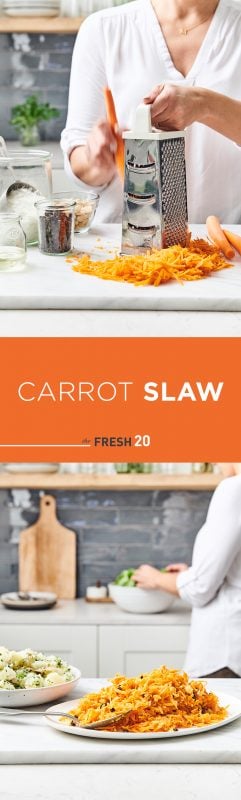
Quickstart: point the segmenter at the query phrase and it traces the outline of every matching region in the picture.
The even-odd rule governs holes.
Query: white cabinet
[[[80,668],[83,677],[96,677],[97,673],[97,630],[96,626],[74,625],[44,625],[40,624],[34,625],[30,624],[12,625],[0,625],[0,644],[5,646],[10,649],[24,649],[28,647],[48,653],[57,654],[69,663]]]
[[[162,664],[178,669],[183,667],[189,632],[189,625],[181,624],[156,625],[148,624],[142,625],[130,624],[89,624],[85,625],[80,622],[72,624],[50,622],[46,624],[23,623],[17,624],[15,620],[10,624],[0,624],[0,644],[12,649],[24,649],[28,647],[48,653],[58,654],[71,664],[80,668],[83,677],[110,677],[117,672],[128,675],[132,675],[151,670],[158,667]]]
[[[171,626],[123,626],[100,626],[99,637],[99,677],[108,677],[118,672],[129,676],[157,668],[162,664],[179,669],[183,667],[184,660],[188,639],[189,629],[188,625],[179,626],[175,625]]]

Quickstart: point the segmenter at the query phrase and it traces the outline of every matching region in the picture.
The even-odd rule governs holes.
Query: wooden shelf
[[[45,34],[49,33],[54,34],[74,34],[78,32],[80,26],[83,21],[83,17],[13,17],[5,15],[7,16],[0,16],[0,33],[26,33]]]
[[[2,472],[0,475],[0,489],[9,489],[20,488],[50,490],[48,489],[80,490],[114,490],[118,491],[125,490],[161,490],[211,491],[216,488],[221,479],[221,476],[212,474],[175,475],[153,474],[127,474],[123,473],[111,475],[98,475],[59,473],[46,474],[42,473],[15,473]]]

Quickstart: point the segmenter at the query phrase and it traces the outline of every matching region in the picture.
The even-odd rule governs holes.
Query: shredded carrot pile
[[[94,276],[106,280],[127,282],[140,286],[149,285],[158,286],[171,280],[175,280],[179,282],[199,280],[208,276],[212,273],[231,266],[221,254],[218,248],[201,239],[191,241],[187,247],[176,245],[165,249],[157,250],[156,249],[144,254],[121,256],[120,255],[104,260],[93,260],[87,255],[70,256],[67,261],[71,263],[74,271]]]
[[[227,709],[221,707],[215,694],[207,691],[203,681],[189,679],[186,673],[163,667],[137,677],[130,678],[117,674],[111,681],[109,685],[98,692],[86,695],[71,712],[82,725],[110,718],[112,714],[127,713],[125,718],[107,726],[107,730],[145,733],[150,732],[164,732],[197,726],[205,726],[216,722],[220,722],[227,717]]]

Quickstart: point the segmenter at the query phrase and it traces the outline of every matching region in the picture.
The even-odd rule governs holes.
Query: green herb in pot
[[[59,110],[48,103],[41,103],[37,95],[30,95],[23,104],[14,106],[11,110],[11,115],[10,124],[15,127],[19,134],[21,143],[25,146],[32,146],[37,144],[40,140],[39,129],[39,123],[43,121],[47,121],[60,115]]]

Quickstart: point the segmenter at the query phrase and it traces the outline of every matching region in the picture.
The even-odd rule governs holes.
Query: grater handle
[[[138,138],[145,138],[145,135],[151,133],[152,129],[151,116],[151,106],[142,103],[137,106],[134,119],[133,130],[133,134]]]

